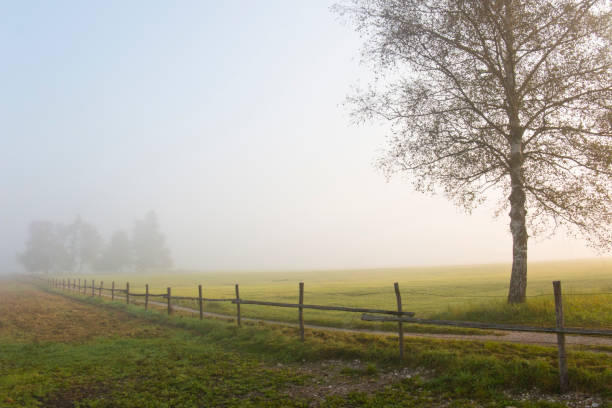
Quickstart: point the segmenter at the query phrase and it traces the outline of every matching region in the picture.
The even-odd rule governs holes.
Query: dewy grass
[[[416,317],[453,319],[530,324],[553,325],[555,320],[552,299],[552,280],[562,280],[566,324],[570,326],[612,328],[612,295],[580,295],[592,293],[612,292],[612,259],[530,263],[527,304],[516,307],[506,306],[506,299],[510,267],[505,264],[362,270],[267,272],[234,273],[186,272],[163,274],[127,274],[120,275],[104,274],[87,276],[88,282],[103,280],[106,288],[114,279],[117,288],[124,289],[126,280],[130,282],[132,291],[143,292],[145,283],[149,283],[151,293],[162,294],[169,285],[174,296],[197,296],[197,284],[203,284],[204,297],[217,298],[231,298],[235,296],[234,283],[240,283],[241,298],[246,299],[298,303],[298,282],[305,282],[305,303],[313,304],[377,308],[393,310],[397,308],[393,282],[399,282],[404,310],[416,312]],[[306,324],[352,328],[364,328],[394,331],[395,325],[360,321],[360,314],[312,310],[304,310]],[[297,323],[297,309],[242,305],[242,313],[245,317]],[[205,302],[205,311],[231,315],[235,314],[235,306],[230,303]],[[406,330],[466,334],[477,334],[476,330],[452,328],[426,328],[407,325]],[[197,308],[196,302],[183,302],[190,307]]]
[[[554,326],[556,320],[554,300],[550,298],[530,298],[523,304],[510,304],[501,300],[491,301],[477,305],[456,306],[455,308],[436,314],[432,317],[439,319],[462,320],[478,321],[500,323],[528,324],[544,326]],[[566,327],[587,327],[612,328],[612,294],[586,296],[574,296],[570,294],[563,297],[563,304]]]
[[[455,395],[470,395],[477,390],[482,393],[496,392],[502,389],[528,389],[534,386],[548,392],[556,392],[558,385],[557,362],[557,348],[492,342],[478,342],[407,338],[405,342],[405,366],[432,369],[438,378],[436,387],[452,390]],[[201,335],[204,342],[210,341],[228,351],[241,351],[261,360],[271,362],[298,363],[304,361],[316,361],[328,359],[355,359],[393,367],[398,365],[397,339],[393,337],[306,330],[307,341],[303,343],[298,340],[296,328],[243,323],[243,328],[236,327],[234,323],[211,319],[202,320],[179,316],[168,316],[161,312],[146,312],[140,307],[118,303],[110,304],[95,298],[81,298],[86,301],[114,308],[123,309],[148,321],[194,331]],[[572,389],[579,391],[603,393],[609,395],[612,388],[612,356],[581,351],[569,351],[568,358]]]
[[[557,388],[556,353],[554,348],[495,343],[406,339],[405,361],[401,364],[397,361],[397,339],[389,337],[307,330],[305,343],[299,342],[295,328],[246,323],[241,328],[223,320],[192,318],[178,314],[169,317],[164,311],[145,311],[139,306],[75,295],[46,304],[36,304],[33,292],[19,294],[22,304],[35,303],[17,310],[5,307],[0,328],[0,406],[15,407],[60,406],[101,407],[170,407],[213,406],[240,407],[258,406],[275,407],[305,407],[313,404],[313,390],[320,393],[319,405],[324,407],[439,406],[514,406],[519,408],[560,406],[545,402],[517,401],[505,394],[508,389],[518,392],[535,388],[553,393]],[[573,390],[609,395],[612,384],[612,357],[605,354],[569,351],[571,386]],[[66,332],[60,338],[46,335],[54,326],[37,327],[35,320],[50,317]],[[107,327],[93,337],[82,335],[82,330],[73,324],[75,315],[88,314],[87,319],[76,322],[91,330],[97,324]],[[339,367],[337,377],[321,377],[320,373],[307,369],[330,362]],[[385,380],[369,390],[368,385],[392,373],[407,369],[420,374]],[[339,393],[330,392],[328,385],[334,388],[353,383],[354,389]],[[19,310],[28,310],[20,324],[11,324]],[[22,339],[19,329],[24,323],[32,334],[29,338]],[[9,297],[0,286],[0,305]],[[59,297],[47,293],[47,299]],[[352,364],[356,361],[362,362],[356,368]]]

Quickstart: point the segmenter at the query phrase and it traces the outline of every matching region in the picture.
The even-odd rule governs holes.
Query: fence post
[[[404,339],[403,328],[403,324],[400,320],[398,323],[399,344],[399,348],[400,362],[404,361],[403,360],[404,352]],[[396,296],[397,304],[398,317],[401,317],[402,307],[402,302],[398,282],[394,282],[394,287]]]
[[[144,307],[146,312],[148,310],[148,306],[149,290],[149,285],[147,284],[145,284],[145,302]]]
[[[95,282],[92,278],[91,296],[94,297],[95,295]]]
[[[81,289],[81,280],[79,277],[78,282],[78,292],[80,295]]]
[[[304,326],[303,311],[304,289],[304,284],[303,282],[299,282],[299,320],[300,340],[304,342]]]
[[[558,359],[560,387],[561,394],[567,392],[569,384],[568,377],[565,344],[565,333],[557,333],[558,353]],[[564,325],[564,319],[562,303],[561,281],[553,281],[553,285],[555,301],[556,325],[557,329],[563,329]]]
[[[202,286],[200,283],[198,286],[198,296],[199,312],[200,320],[204,319],[203,318],[203,303],[202,290]]]
[[[112,280],[111,291],[111,299],[113,302],[114,298],[115,286],[115,282],[113,281]]]
[[[126,304],[129,304],[129,282],[126,282]]]
[[[100,281],[99,292],[99,297],[103,296],[102,295],[103,285],[103,281]]]
[[[87,281],[88,280],[84,279],[84,289],[83,294],[86,295],[87,293]]]
[[[169,316],[172,312],[171,305],[171,289],[169,286],[167,289],[167,310]]]
[[[238,327],[241,327],[241,319],[240,302],[239,289],[239,285],[237,284],[235,284],[235,289],[237,304],[236,302],[237,310],[236,309],[237,317],[237,323]]]

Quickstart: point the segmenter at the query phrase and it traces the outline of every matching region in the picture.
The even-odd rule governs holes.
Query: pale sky
[[[506,214],[496,219],[488,206],[467,215],[443,198],[414,193],[409,180],[398,176],[389,183],[373,165],[388,133],[384,124],[353,125],[344,101],[354,85],[369,83],[369,66],[360,65],[360,37],[328,9],[333,2],[320,0],[292,1],[16,1],[0,1],[0,155],[0,266],[4,272],[15,269],[14,255],[22,250],[29,221],[41,219],[68,223],[78,215],[96,225],[106,237],[115,229],[131,230],[133,221],[152,209],[156,212],[178,267],[208,270],[350,268],[499,262],[510,262],[511,242]],[[530,239],[530,260],[591,257],[598,255],[582,243],[560,234],[551,239]]]

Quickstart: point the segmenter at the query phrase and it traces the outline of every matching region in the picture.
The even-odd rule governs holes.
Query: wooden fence
[[[185,300],[197,301],[199,308],[199,316],[202,320],[204,314],[203,307],[204,302],[230,302],[236,305],[236,324],[241,328],[241,305],[245,304],[277,307],[294,308],[298,309],[299,333],[300,340],[304,341],[304,318],[303,309],[309,309],[358,313],[363,313],[361,319],[365,321],[386,322],[398,322],[398,335],[399,357],[402,362],[404,355],[404,338],[403,323],[420,324],[496,330],[550,333],[557,333],[558,362],[561,392],[567,392],[568,386],[567,357],[565,347],[565,334],[589,335],[612,336],[612,330],[600,330],[569,328],[564,328],[564,320],[561,287],[561,281],[554,281],[553,286],[555,305],[556,327],[539,327],[476,322],[436,320],[415,318],[413,312],[403,312],[401,295],[398,283],[394,283],[397,310],[391,310],[337,306],[304,304],[304,283],[300,282],[298,288],[298,303],[288,303],[252,300],[240,299],[239,284],[235,284],[235,298],[206,298],[202,296],[202,285],[198,285],[198,297],[180,296],[172,296],[170,287],[163,293],[154,294],[149,292],[149,285],[145,284],[145,293],[132,293],[128,282],[125,289],[116,289],[114,280],[109,288],[105,288],[102,280],[97,288],[93,279],[89,288],[84,278],[81,286],[81,279],[65,279],[53,278],[48,280],[49,286],[67,291],[75,291],[84,295],[95,296],[97,291],[99,297],[103,296],[103,292],[110,292],[110,300],[115,300],[116,294],[125,294],[124,299],[128,305],[131,297],[144,297],[144,308],[148,311],[149,303],[149,298],[154,297],[167,299],[167,313],[172,315],[172,301]]]

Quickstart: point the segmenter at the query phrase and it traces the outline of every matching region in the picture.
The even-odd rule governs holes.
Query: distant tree
[[[611,245],[612,135],[612,2],[606,0],[354,0],[336,8],[353,18],[357,28],[365,37],[364,56],[375,63],[377,76],[370,89],[352,97],[358,118],[364,120],[378,117],[393,124],[388,153],[381,159],[380,166],[388,173],[405,172],[411,175],[418,190],[432,192],[438,187],[455,202],[469,210],[482,202],[490,191],[508,200],[500,200],[500,211],[509,208],[513,256],[508,302],[524,302],[526,293],[528,226],[533,234],[565,225],[597,247],[609,249]]]
[[[56,273],[64,270],[69,264],[69,256],[62,242],[58,227],[50,221],[35,221],[30,223],[28,230],[29,234],[26,243],[26,247],[24,252],[18,255],[18,260],[28,272]]]
[[[139,270],[144,271],[151,269],[162,269],[170,267],[172,263],[169,249],[166,246],[165,239],[160,230],[156,214],[150,211],[144,219],[135,221],[132,238],[132,243],[135,265]]]
[[[70,224],[61,226],[61,236],[70,260],[70,270],[77,273],[82,273],[84,265],[93,268],[96,264],[103,248],[103,240],[101,235],[95,226],[78,217]]]
[[[109,271],[117,271],[121,272],[126,268],[132,265],[132,247],[127,233],[123,230],[119,230],[114,232],[109,240],[107,245],[103,251],[98,263],[98,269]]]

